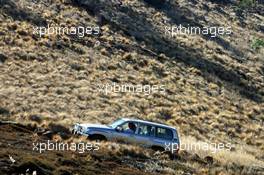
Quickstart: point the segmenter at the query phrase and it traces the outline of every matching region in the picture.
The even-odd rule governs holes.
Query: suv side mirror
[[[122,127],[121,126],[118,126],[114,129],[118,132],[121,132],[122,131]]]

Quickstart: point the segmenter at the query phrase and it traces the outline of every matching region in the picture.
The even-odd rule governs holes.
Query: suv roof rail
[[[169,126],[168,124],[161,122],[150,120],[148,121],[143,119],[135,118],[130,118],[133,120],[141,120],[142,121],[155,123]]]

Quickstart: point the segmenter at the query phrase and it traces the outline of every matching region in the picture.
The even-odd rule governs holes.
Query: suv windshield
[[[118,127],[117,126],[122,124],[123,122],[124,124],[124,120],[120,119],[117,120],[113,122],[113,123],[109,125],[109,127],[114,128]]]

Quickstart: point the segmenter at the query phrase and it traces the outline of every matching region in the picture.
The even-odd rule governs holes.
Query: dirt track
[[[44,143],[48,140],[56,142],[73,143],[84,141],[87,142],[86,138],[73,138],[69,136],[68,139],[64,139],[60,136],[51,131],[37,132],[37,128],[30,126],[25,126],[18,124],[6,124],[1,123],[0,128],[1,133],[0,138],[1,142],[0,147],[1,148],[0,155],[1,174],[21,174],[37,172],[37,174],[81,174],[85,175],[90,174],[121,174],[125,175],[162,174],[193,174],[216,173],[216,174],[225,171],[221,168],[225,167],[227,173],[260,174],[264,169],[260,167],[252,167],[240,166],[235,164],[226,166],[219,163],[212,158],[202,158],[195,154],[194,155],[187,152],[181,151],[179,155],[172,161],[167,155],[154,153],[153,151],[127,145],[112,143],[102,143],[99,150],[81,153],[70,151],[52,151],[48,150],[42,153],[40,153],[33,149],[34,147],[33,143],[40,142]],[[196,163],[201,169],[197,171],[189,165]],[[12,163],[11,159],[16,161]]]

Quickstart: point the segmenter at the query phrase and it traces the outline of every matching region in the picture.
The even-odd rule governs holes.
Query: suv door
[[[139,123],[137,133],[136,131],[135,139],[135,143],[140,145],[144,147],[148,147],[152,146],[152,139],[154,138],[155,134],[155,126],[149,125],[150,124]]]
[[[132,122],[128,121],[118,126],[119,128],[120,126],[121,130],[115,130],[115,133],[113,133],[113,137],[116,141],[124,143],[133,143],[135,138],[135,133],[138,126],[139,125],[135,122]],[[132,123],[134,124],[136,128],[135,127],[135,131],[131,131],[129,127],[129,123],[130,124]]]
[[[171,129],[163,127],[156,126],[155,133],[155,137],[156,138],[152,139],[152,144],[156,146],[160,146],[164,148],[166,147],[166,144],[171,143],[172,143],[173,137],[173,131]]]

